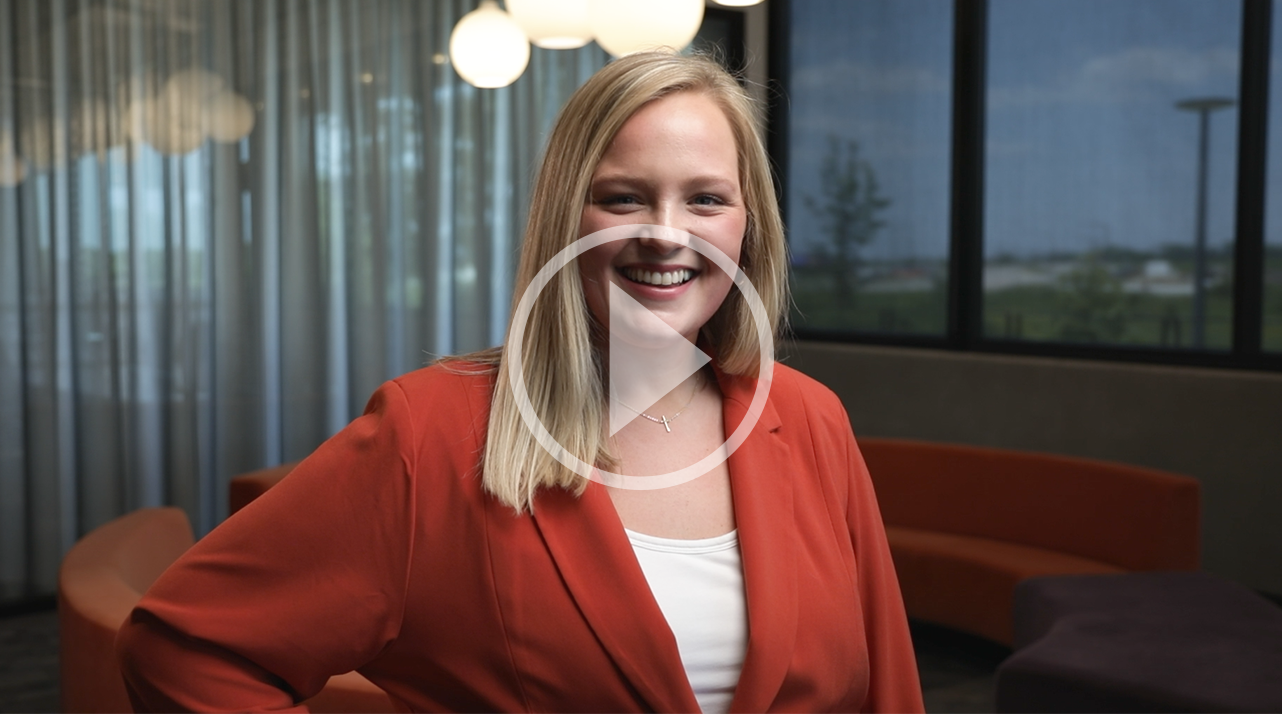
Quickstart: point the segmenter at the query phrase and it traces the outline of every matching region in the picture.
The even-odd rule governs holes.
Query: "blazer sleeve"
[[[856,568],[870,667],[868,692],[863,707],[867,712],[924,712],[924,707],[918,672],[904,605],[871,479],[843,408],[841,412],[850,485],[848,496],[847,519],[855,552]]]
[[[329,676],[353,670],[370,661],[396,637],[404,610],[414,523],[413,424],[404,394],[395,383],[387,383],[371,399],[364,414],[309,456],[282,482],[199,541],[156,581],[123,625],[116,642],[124,679],[136,711],[245,711],[298,710],[298,703],[320,691]]]

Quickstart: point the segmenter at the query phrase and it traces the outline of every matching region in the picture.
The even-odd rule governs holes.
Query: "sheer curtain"
[[[477,90],[459,80],[447,59],[448,34],[473,0],[0,0],[0,601],[52,592],[61,555],[83,532],[137,507],[170,504],[185,508],[202,534],[225,515],[227,478],[239,472],[300,458],[356,415],[379,382],[427,364],[435,356],[497,344],[503,338],[525,198],[544,135],[564,99],[607,59],[595,46],[575,51],[535,51],[525,75],[509,89]]]

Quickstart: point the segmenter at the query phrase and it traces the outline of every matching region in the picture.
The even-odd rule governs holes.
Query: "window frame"
[[[942,337],[792,326],[790,339],[1001,354],[1251,370],[1282,371],[1282,354],[1263,351],[1265,229],[1270,58],[1273,0],[1242,0],[1235,222],[1232,345],[1228,351],[1181,349],[1006,339],[983,335],[983,235],[988,25],[988,0],[954,0],[948,275],[946,331]],[[768,57],[770,82],[767,147],[775,166],[781,208],[787,221],[791,8],[793,0],[770,0],[769,9]]]

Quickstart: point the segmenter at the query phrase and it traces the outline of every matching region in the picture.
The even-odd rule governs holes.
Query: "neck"
[[[712,379],[705,368],[698,370],[653,402],[646,404],[642,403],[644,400],[634,395],[630,396],[625,393],[612,392],[606,395],[607,400],[622,407],[625,411],[659,419],[666,416],[672,419],[687,409]]]

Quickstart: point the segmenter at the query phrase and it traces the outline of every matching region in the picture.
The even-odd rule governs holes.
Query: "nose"
[[[641,232],[638,239],[641,246],[659,256],[669,256],[682,249],[688,242],[686,226],[680,225],[678,219],[680,212],[668,201],[659,201],[649,216],[653,226]]]
[[[638,233],[637,241],[644,250],[658,257],[670,256],[681,250],[689,241],[684,231],[665,222],[658,224],[648,225]]]

